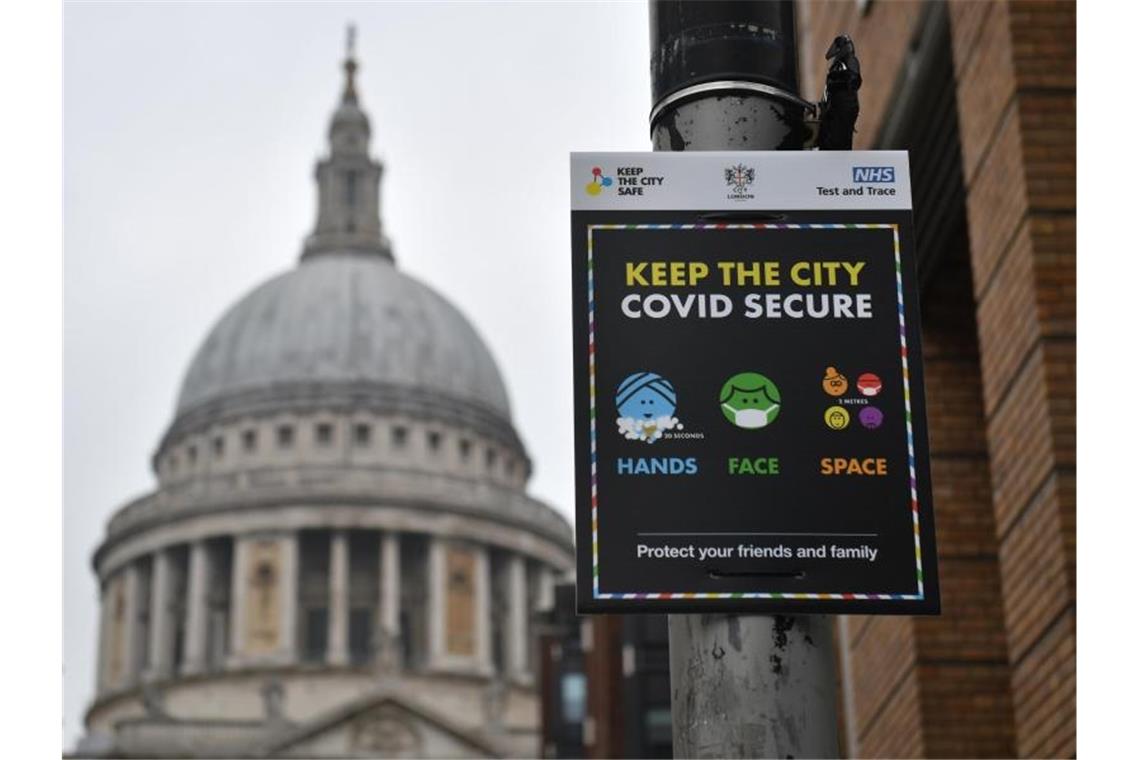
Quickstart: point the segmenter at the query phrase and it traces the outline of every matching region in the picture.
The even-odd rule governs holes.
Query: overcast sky
[[[93,690],[97,624],[96,587],[89,561],[109,516],[127,500],[154,487],[148,461],[171,415],[183,371],[206,332],[227,307],[263,280],[294,265],[314,218],[313,163],[324,149],[328,119],[340,92],[345,25],[358,25],[359,93],[372,122],[373,152],[385,162],[382,215],[400,266],[445,294],[470,318],[491,346],[511,395],[514,421],[536,464],[529,490],[570,516],[572,500],[568,151],[575,150],[647,150],[649,95],[647,3],[619,4],[68,4],[65,9],[65,560],[64,745],[73,745]]]

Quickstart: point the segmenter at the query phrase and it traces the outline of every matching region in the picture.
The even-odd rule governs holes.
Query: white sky
[[[570,150],[647,150],[649,100],[647,3],[621,4],[70,4],[65,7],[64,160],[65,319],[64,496],[64,743],[72,747],[93,691],[97,612],[90,556],[112,511],[154,485],[148,460],[170,418],[182,374],[199,342],[226,307],[268,277],[294,265],[314,218],[313,162],[325,148],[325,129],[340,90],[345,24],[358,24],[359,91],[373,127],[373,153],[386,161],[382,214],[400,266],[443,292],[471,319],[491,346],[511,394],[514,421],[536,464],[530,491],[570,516],[573,492],[572,463],[568,155]]]

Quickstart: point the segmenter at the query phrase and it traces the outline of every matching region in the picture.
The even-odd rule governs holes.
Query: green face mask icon
[[[765,376],[754,372],[744,372],[730,377],[721,388],[720,403],[722,412],[731,423],[739,428],[752,429],[762,428],[772,423],[778,415],[780,408],[780,396],[777,386]]]

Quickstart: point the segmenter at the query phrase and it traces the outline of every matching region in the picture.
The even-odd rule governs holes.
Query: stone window
[[[500,673],[505,672],[507,656],[507,639],[505,629],[508,618],[510,595],[507,576],[507,556],[505,552],[492,550],[487,553],[490,567],[491,645],[491,657],[495,671]]]
[[[255,451],[257,446],[257,431],[254,429],[246,429],[242,435],[243,447],[246,452],[251,453]]]
[[[319,423],[316,427],[316,439],[318,444],[322,446],[328,446],[332,444],[334,431],[332,423]]]
[[[375,617],[375,612],[371,607],[351,608],[349,618],[348,643],[350,660],[355,664],[365,663],[371,659],[373,642],[373,621]]]
[[[214,438],[213,443],[213,451],[215,459],[220,459],[224,456],[225,444],[225,440],[223,436],[219,435]]]
[[[287,449],[292,448],[294,441],[294,430],[292,425],[280,425],[277,429],[277,442],[279,447]]]
[[[428,442],[430,450],[434,453],[438,453],[441,447],[442,439],[442,434],[437,431],[429,431],[428,436]]]
[[[381,593],[379,572],[380,562],[380,532],[367,530],[353,530],[348,533],[349,570],[348,575],[348,648],[351,662],[358,664],[371,660],[377,647],[383,644],[377,637],[378,632],[376,624]]]
[[[467,461],[469,459],[471,450],[471,442],[467,439],[460,439],[459,444],[459,450],[460,456],[463,461]]]
[[[213,580],[207,593],[207,662],[211,670],[217,671],[223,669],[225,660],[229,652],[230,632],[230,602],[232,571],[232,539],[210,540],[207,550],[210,554],[210,563],[213,568]]]
[[[405,666],[413,670],[426,666],[429,648],[428,617],[428,578],[429,542],[426,535],[402,534],[399,538],[400,590],[399,632],[400,658]]]
[[[345,198],[347,205],[351,208],[357,206],[357,181],[358,175],[356,171],[350,170],[345,173]]]
[[[189,463],[192,467],[196,463],[197,457],[197,449],[196,445],[191,444],[187,449],[187,455]]]
[[[331,537],[328,531],[306,531],[299,532],[298,545],[298,592],[297,601],[298,637],[298,649],[304,661],[319,662],[325,659],[328,646],[327,630],[328,624],[330,555]]]
[[[371,445],[371,441],[372,427],[367,423],[359,423],[354,426],[354,441],[357,446],[362,447],[367,447]]]
[[[391,435],[393,445],[398,448],[402,448],[406,446],[408,437],[408,429],[403,426],[397,426],[392,428]]]
[[[497,460],[497,454],[494,449],[488,448],[485,456],[486,468],[489,470],[494,470]]]
[[[307,662],[320,662],[324,660],[327,648],[328,614],[327,608],[309,608],[305,610],[303,621],[304,625],[302,659]]]

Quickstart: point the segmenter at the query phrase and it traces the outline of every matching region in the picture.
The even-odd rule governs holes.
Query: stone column
[[[342,665],[348,663],[349,571],[349,558],[348,533],[344,530],[337,530],[332,533],[330,552],[329,589],[328,647],[327,662],[333,665]]]
[[[190,547],[186,607],[185,640],[184,660],[182,667],[183,673],[192,674],[204,671],[206,663],[206,635],[208,582],[209,578],[209,553],[204,539],[192,542]]]
[[[479,671],[487,675],[493,674],[494,668],[491,641],[491,564],[488,550],[482,545],[475,549],[476,564],[475,569],[475,630],[474,634],[476,654],[476,666]]]
[[[141,573],[137,560],[132,560],[125,568],[126,595],[126,605],[123,648],[124,654],[124,686],[138,682],[140,674],[140,650],[147,645],[142,639],[142,630],[140,617],[142,588]]]
[[[527,669],[527,618],[528,614],[527,603],[526,566],[524,556],[517,554],[513,554],[508,558],[507,571],[508,616],[506,623],[506,666],[508,677],[517,680],[525,680]]]
[[[244,634],[246,627],[247,595],[247,585],[246,578],[249,556],[247,538],[240,536],[233,536],[233,543],[231,567],[230,620],[230,640],[229,663],[231,667],[240,665],[244,652]]]
[[[124,567],[115,569],[108,577],[104,591],[106,619],[103,653],[103,685],[105,690],[110,691],[122,688],[128,679],[129,665],[129,652],[126,648],[129,637],[128,631],[132,606],[128,597],[128,569]]]
[[[151,623],[150,629],[148,678],[159,679],[169,676],[172,672],[173,642],[172,636],[173,628],[170,612],[170,588],[172,576],[172,559],[168,550],[160,549],[153,556],[150,609]]]
[[[293,663],[298,660],[297,645],[298,619],[297,621],[299,569],[299,536],[295,531],[281,536],[281,578],[280,582],[281,642],[280,659],[286,663]]]
[[[429,668],[439,667],[445,656],[445,606],[446,602],[445,571],[445,544],[435,536],[431,536],[428,541],[427,584],[427,601],[428,659]]]
[[[556,582],[555,571],[547,565],[540,565],[538,571],[538,597],[536,601],[536,609],[539,611],[548,611],[554,608],[555,602],[555,590]]]
[[[101,693],[107,689],[107,676],[110,641],[110,595],[108,591],[109,583],[99,578],[99,601],[100,605],[99,628],[99,640],[97,654],[97,692]]]
[[[400,609],[400,555],[399,534],[394,532],[384,532],[382,536],[380,579],[381,598],[380,603],[380,627],[383,635],[381,640],[388,646],[393,646],[398,639],[400,631],[399,613]]]

